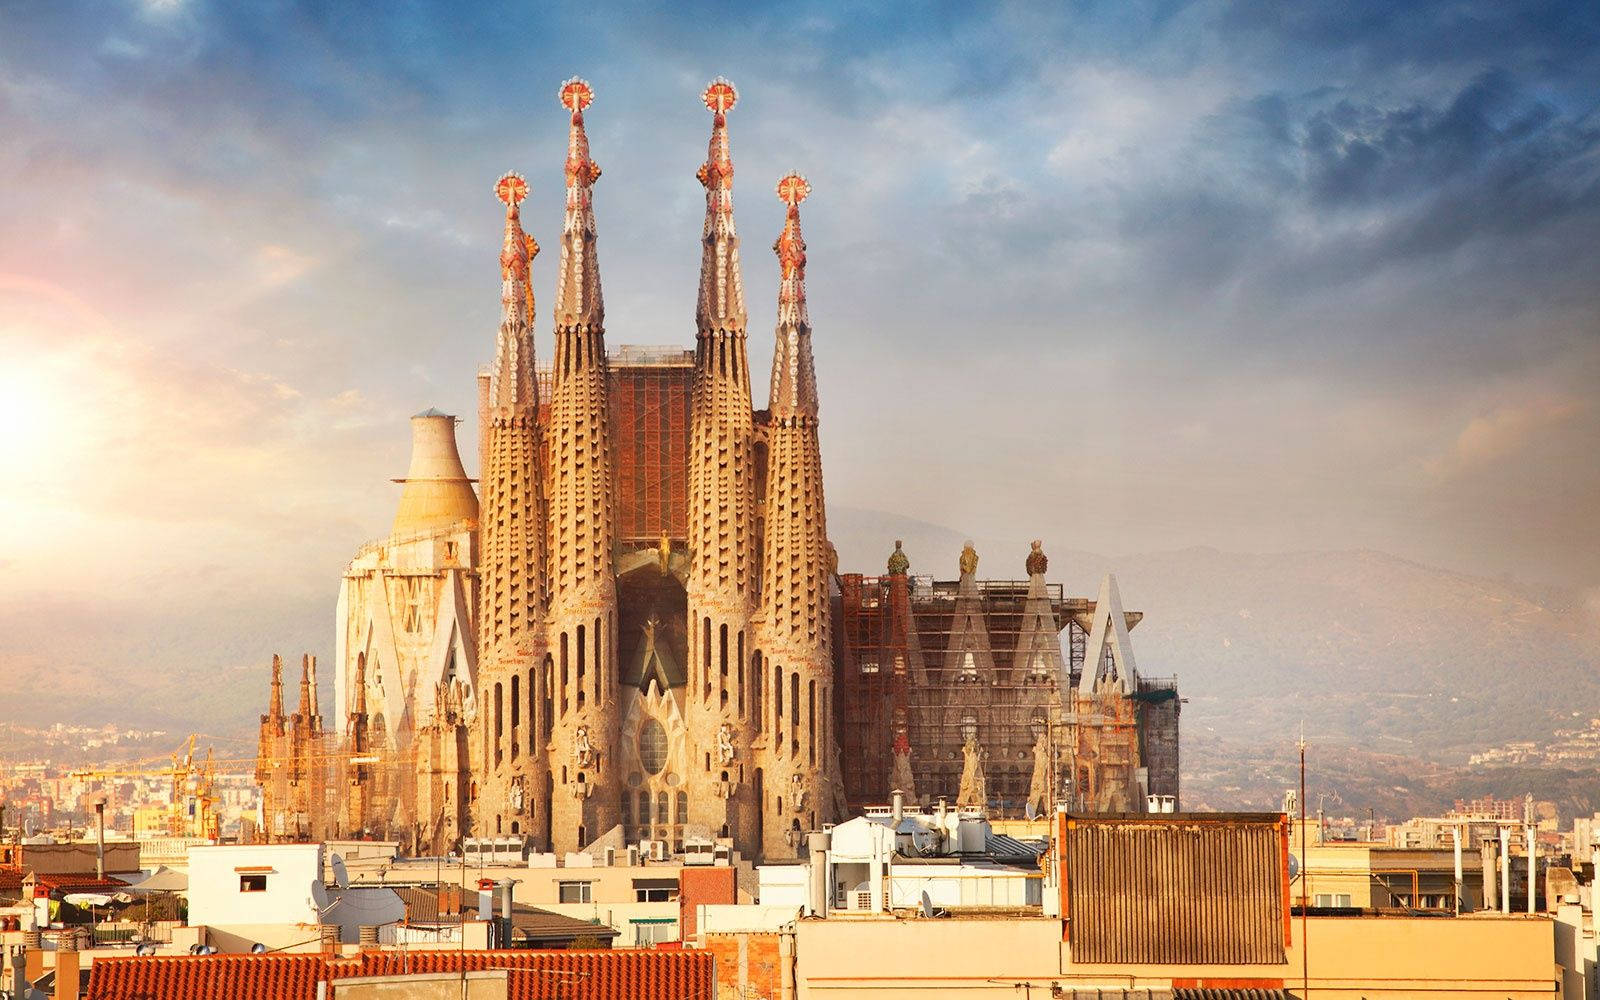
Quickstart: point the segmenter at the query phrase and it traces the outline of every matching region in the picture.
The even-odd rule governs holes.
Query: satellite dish
[[[1037,819],[1039,814],[1036,806],[1034,802],[1030,801],[1026,803],[1024,811],[1026,819],[1030,821]]]
[[[1300,863],[1298,857],[1291,854],[1288,860],[1288,871],[1290,880],[1297,878],[1300,872]]]
[[[921,895],[920,903],[921,909],[921,915],[925,918],[932,918],[934,915],[931,899],[928,892],[924,891]]]
[[[140,956],[151,956],[155,954],[157,949],[156,943],[152,942],[145,942],[136,946],[135,953]]]
[[[255,954],[263,954],[267,952],[267,947],[264,943],[258,942],[252,945],[250,949],[250,953]]]
[[[349,888],[349,877],[345,863],[341,855],[334,854],[330,857],[336,886],[341,889]]]

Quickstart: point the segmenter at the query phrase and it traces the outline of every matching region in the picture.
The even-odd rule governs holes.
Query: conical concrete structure
[[[426,532],[462,521],[475,521],[478,516],[478,499],[461,462],[455,435],[455,417],[431,408],[412,417],[412,452],[410,468],[404,478],[396,481],[404,484],[392,531],[397,536]]]
[[[720,837],[732,838],[734,846],[749,856],[757,851],[756,806],[747,782],[754,686],[747,673],[751,622],[756,596],[754,431],[746,343],[746,313],[732,200],[733,169],[726,120],[738,97],[732,83],[718,77],[701,94],[714,119],[707,157],[697,176],[707,192],[699,286],[689,474],[689,572],[687,587],[690,680],[684,712],[692,746],[689,773],[689,821]]]

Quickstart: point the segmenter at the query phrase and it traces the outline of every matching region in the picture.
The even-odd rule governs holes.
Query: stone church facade
[[[794,857],[806,832],[845,817],[848,808],[837,733],[835,625],[840,579],[827,531],[800,207],[811,188],[792,173],[776,185],[784,216],[774,246],[780,278],[767,406],[755,410],[746,350],[748,317],[732,197],[734,167],[727,125],[738,92],[719,78],[701,96],[712,117],[707,156],[697,173],[706,201],[693,350],[607,346],[594,198],[601,169],[591,157],[585,121],[593,89],[574,78],[559,89],[568,122],[562,230],[557,236],[552,358],[547,367],[535,360],[535,265],[541,247],[519,218],[529,185],[511,172],[494,189],[506,212],[500,257],[501,317],[491,363],[478,379],[481,472],[476,493],[456,451],[453,417],[430,411],[413,419],[414,454],[393,533],[359,551],[341,588],[336,693],[341,748],[328,756],[327,799],[341,833],[395,836],[415,852],[451,850],[463,836],[517,838],[537,850],[569,852],[600,844],[719,839],[749,858]],[[1040,670],[1057,670],[1061,654],[1055,631],[1035,642]]]

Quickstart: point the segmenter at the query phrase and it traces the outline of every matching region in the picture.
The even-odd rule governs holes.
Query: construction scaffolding
[[[1080,811],[1141,811],[1148,795],[1177,795],[1177,701],[1175,680],[1139,680],[1131,692],[1113,686],[1080,691],[1096,602],[1064,595],[1062,586],[1037,580],[937,581],[927,576],[843,574],[838,579],[835,657],[842,777],[852,810],[888,802],[895,783],[924,802],[970,796],[975,768],[970,747],[976,744],[984,803],[992,815],[1019,816],[1058,802]],[[1135,611],[1125,616],[1130,627],[1143,617]]]
[[[622,542],[654,543],[662,537],[684,538],[687,534],[689,443],[695,353],[677,348],[645,348],[625,345],[608,356],[610,407],[616,451],[618,537]]]

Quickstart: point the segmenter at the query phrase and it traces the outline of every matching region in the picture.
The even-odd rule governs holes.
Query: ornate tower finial
[[[594,252],[595,226],[592,205],[592,186],[601,174],[600,167],[590,158],[583,113],[593,100],[593,90],[585,80],[574,77],[561,84],[559,101],[571,114],[568,150],[565,166],[566,188],[566,208],[563,226],[561,267],[556,296],[556,321],[558,326],[599,325],[603,320],[603,304],[600,291],[598,267]]]
[[[1025,568],[1029,576],[1042,575],[1047,571],[1048,559],[1042,550],[1042,541],[1036,539],[1031,542],[1031,550],[1026,559]]]
[[[699,299],[697,305],[697,326],[701,334],[718,330],[742,333],[747,324],[738,251],[739,243],[733,220],[732,181],[734,171],[726,125],[726,113],[736,105],[738,97],[736,87],[724,78],[719,77],[710,83],[702,93],[702,101],[713,114],[713,124],[706,161],[695,174],[706,190],[706,213],[703,231],[703,252]]]
[[[501,175],[494,187],[495,196],[506,206],[505,230],[500,260],[502,279],[502,319],[497,343],[495,363],[491,373],[490,403],[493,410],[504,416],[518,410],[537,407],[533,332],[535,303],[530,277],[531,261],[540,249],[536,240],[521,229],[519,206],[528,194],[528,184],[523,176],[513,171]]]
[[[909,570],[909,560],[902,547],[902,540],[896,539],[894,543],[894,549],[887,561],[886,568],[889,575],[904,575]]]
[[[778,342],[774,360],[769,406],[774,416],[780,418],[801,416],[814,418],[817,413],[817,393],[810,341],[810,331],[805,288],[806,247],[801,231],[798,205],[811,193],[811,186],[801,174],[792,171],[777,182],[777,195],[788,207],[785,225],[774,245],[780,264],[780,285],[778,299]]]

